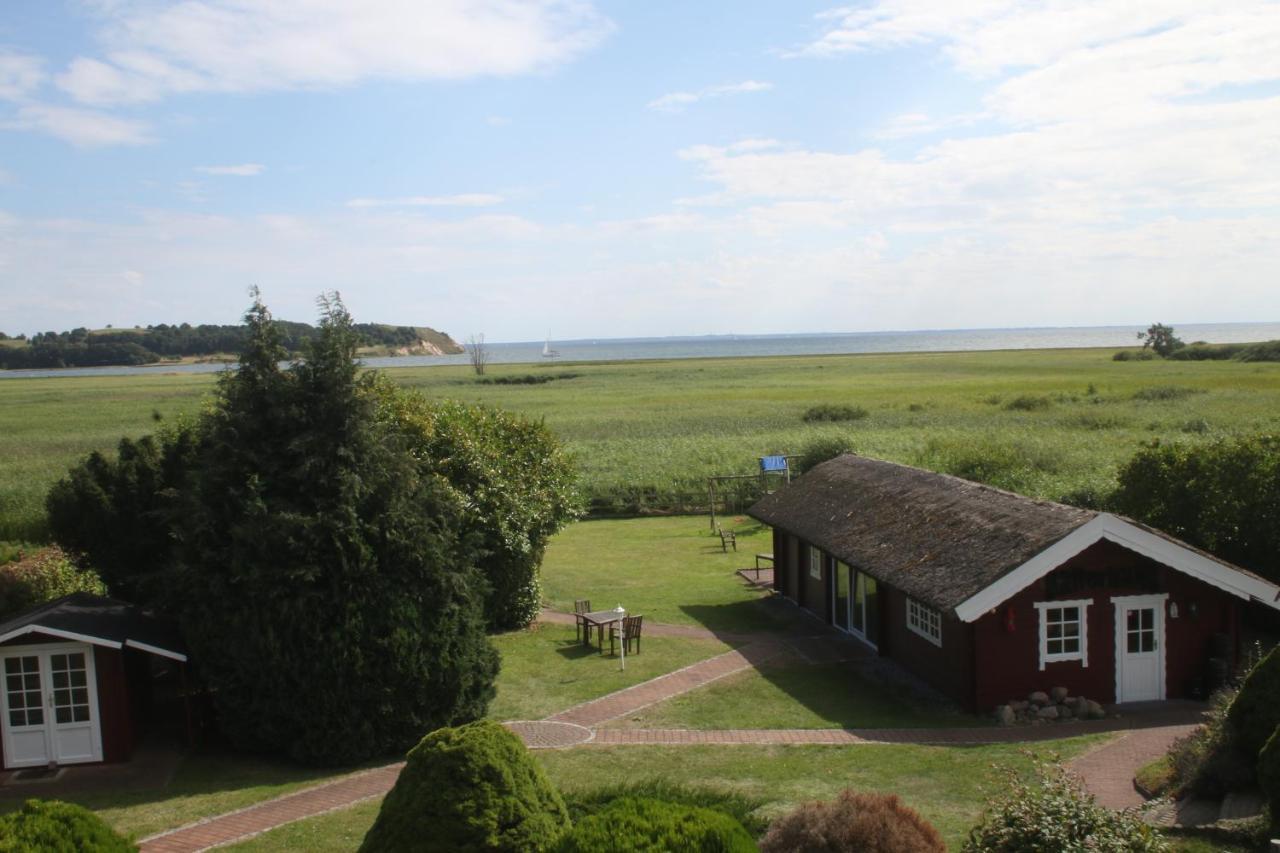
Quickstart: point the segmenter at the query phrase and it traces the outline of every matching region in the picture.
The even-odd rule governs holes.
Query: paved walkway
[[[801,744],[850,745],[876,743],[964,745],[1048,740],[1081,734],[1158,726],[1132,732],[1076,760],[1072,765],[1104,804],[1122,807],[1121,779],[1131,788],[1132,771],[1164,751],[1172,740],[1191,730],[1202,711],[1198,706],[1175,706],[1132,717],[1034,727],[929,729],[727,730],[711,731],[660,729],[597,729],[599,725],[783,656],[809,661],[820,647],[833,659],[855,658],[865,654],[855,645],[832,647],[809,638],[787,638],[760,634],[735,637],[747,643],[742,647],[537,720],[506,723],[533,749],[581,746],[731,744],[764,745]],[[282,825],[345,807],[386,793],[394,784],[403,762],[352,775],[144,839],[140,844],[142,853],[189,853],[230,844]],[[662,636],[730,638],[691,626],[645,625],[646,634]],[[572,625],[573,615],[543,612],[540,621]]]
[[[1067,767],[1082,778],[1086,787],[1097,799],[1100,804],[1117,809],[1141,806],[1146,800],[1134,789],[1133,780],[1137,770],[1167,752],[1174,741],[1185,736],[1197,727],[1195,723],[1132,730],[1117,738],[1076,758]]]

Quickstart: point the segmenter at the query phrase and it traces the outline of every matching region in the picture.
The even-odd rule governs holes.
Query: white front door
[[[4,742],[5,766],[9,768],[101,761],[102,754],[92,647],[80,644],[62,646],[20,648],[0,654],[4,683],[0,695]]]
[[[1158,700],[1165,699],[1164,677],[1165,665],[1164,608],[1167,595],[1157,595],[1116,597],[1112,599],[1116,610],[1116,703]]]

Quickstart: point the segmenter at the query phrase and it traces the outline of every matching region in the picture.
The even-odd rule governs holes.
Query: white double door
[[[0,671],[4,686],[1,692],[4,762],[5,768],[15,768],[100,761],[102,753],[92,646],[82,644],[68,644],[59,646],[13,647],[0,650]]]

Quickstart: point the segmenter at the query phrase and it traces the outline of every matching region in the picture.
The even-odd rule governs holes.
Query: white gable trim
[[[1280,611],[1280,587],[1235,569],[1108,513],[1102,513],[957,606],[955,613],[963,622],[974,622],[984,614],[1023,590],[1096,542],[1106,539],[1240,598],[1258,601]]]
[[[68,631],[37,625],[28,625],[0,635],[0,644],[18,637],[33,633],[37,633],[74,641],[115,649],[122,649],[121,643]]]
[[[186,655],[130,639],[124,644],[131,648],[135,648],[148,653],[181,662],[186,662],[188,659]]]

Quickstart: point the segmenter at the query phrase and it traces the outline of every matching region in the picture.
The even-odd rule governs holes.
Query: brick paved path
[[[144,839],[140,843],[141,853],[190,853],[232,843],[292,822],[350,806],[363,800],[383,795],[392,787],[403,765],[399,763],[358,773],[232,812],[207,819]]]
[[[1190,733],[1197,725],[1187,724],[1132,730],[1111,741],[1076,758],[1067,767],[1081,777],[1086,787],[1097,799],[1100,804],[1117,809],[1140,806],[1145,800],[1133,787],[1133,778],[1138,769],[1167,752],[1174,741]]]

